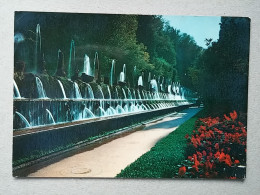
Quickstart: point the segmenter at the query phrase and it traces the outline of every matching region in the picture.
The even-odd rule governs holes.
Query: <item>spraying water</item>
[[[110,88],[107,84],[108,95],[109,93],[109,99],[111,99],[111,93]]]
[[[120,74],[119,81],[124,82],[125,82],[126,77],[125,79],[126,75],[126,66],[124,63],[123,68],[123,69],[121,73]]]
[[[117,105],[116,110],[118,114],[120,114],[125,113],[125,111],[122,107],[121,105]]]
[[[86,98],[93,99],[94,99],[94,94],[92,88],[89,84],[86,84]]]
[[[43,87],[43,85],[41,81],[37,76],[36,78],[37,91],[38,93],[38,98],[47,98],[46,93]]]
[[[37,24],[36,29],[36,35],[35,50],[35,57],[34,68],[33,72],[37,72],[37,67],[39,67],[39,60],[41,60],[41,37],[40,26],[41,25]]]
[[[127,88],[128,92],[128,99],[132,99],[132,95],[130,90],[131,89]]]
[[[46,108],[46,113],[47,111],[49,118],[48,116],[49,120],[49,122],[50,120],[52,124],[55,124],[55,121],[51,112],[47,109]]]
[[[77,99],[82,99],[82,96],[78,85],[75,81],[73,84],[74,91],[74,95],[76,96],[73,96]]]
[[[16,80],[13,80],[14,90],[14,92],[13,97],[16,98],[21,98],[21,96],[17,85],[15,81]]]
[[[115,89],[116,95],[115,93],[116,99],[119,99],[118,94],[118,89],[117,88]]]
[[[117,114],[115,109],[111,107],[109,107],[106,112],[106,115],[111,116],[112,115],[116,115]]]
[[[153,78],[150,82],[151,88],[153,92],[158,92],[158,88],[157,81],[154,79]]]
[[[75,45],[74,40],[71,41],[70,50],[69,62],[68,66],[67,75],[69,79],[71,78],[72,66],[75,66]]]
[[[113,81],[115,73],[115,60],[112,60],[111,70],[110,75],[110,85],[113,86],[114,81]]]
[[[84,118],[93,118],[96,116],[90,111],[92,110],[89,110],[86,106],[83,111],[84,115],[83,119]],[[89,116],[89,117],[86,116],[90,115]]]
[[[63,96],[64,99],[67,99],[63,85],[60,80],[57,80],[60,86]]]
[[[17,112],[15,112],[25,124],[27,128],[28,127],[32,127],[31,126],[28,121],[21,113]]]
[[[139,76],[138,81],[138,86],[143,86],[143,80],[142,76]]]
[[[101,95],[100,99],[104,99],[104,95],[102,89],[100,85],[98,85],[98,90],[99,90]]]
[[[93,71],[91,69],[90,63],[90,59],[88,55],[86,54],[85,53],[84,60],[84,64],[82,73],[84,73],[90,76],[93,76]]]
[[[122,88],[122,92],[123,92],[124,99],[127,99],[126,93],[124,89],[125,88]]]
[[[100,105],[98,109],[100,110],[100,117],[105,116],[106,116],[106,112]]]

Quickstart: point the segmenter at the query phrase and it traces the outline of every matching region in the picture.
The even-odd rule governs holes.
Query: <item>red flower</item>
[[[193,134],[191,140],[191,141],[194,147],[197,148],[197,142],[196,138],[194,138]]]
[[[219,158],[220,156],[220,152],[218,150],[214,155],[215,158]]]
[[[202,158],[202,153],[197,151],[198,158],[199,162]]]
[[[191,167],[194,168],[198,173],[199,169],[198,171],[198,166],[194,165]]]
[[[206,130],[206,126],[200,126],[200,129],[205,131]]]
[[[225,113],[224,115],[225,119],[229,121],[231,120],[228,116],[227,117]]]
[[[186,134],[185,137],[187,140],[189,138],[189,134]]]
[[[239,160],[235,160],[234,163],[235,164],[239,164],[240,163]]]
[[[232,165],[232,161],[231,160],[230,155],[226,154],[226,156],[225,163],[229,166],[231,166]]]
[[[208,159],[205,164],[207,170],[212,170],[213,164],[214,163],[211,163]]]
[[[226,154],[225,156],[224,152],[221,152],[221,153],[219,157],[219,162],[224,162],[226,158]]]
[[[238,123],[242,128],[244,126],[243,123],[242,124],[239,120]]]
[[[210,176],[209,172],[206,172],[205,175],[207,178]]]
[[[181,176],[183,176],[186,172],[186,167],[184,166],[182,167],[180,167],[179,170],[178,174]]]
[[[229,179],[236,179],[236,177],[229,177]]]
[[[215,145],[215,149],[218,150],[219,150],[219,143],[216,143]]]
[[[230,113],[230,116],[234,122],[237,118],[237,112],[235,111],[232,112],[234,113]]]
[[[246,137],[247,135],[246,129],[244,127],[240,128],[242,129],[243,136]]]
[[[211,138],[211,134],[208,132],[205,133],[206,138]]]
[[[232,137],[233,138],[233,142],[240,143],[239,136],[240,138],[240,134],[239,133],[235,133]]]
[[[209,135],[210,133],[211,137],[215,137],[214,134],[215,133],[211,130],[209,130]]]
[[[197,143],[200,147],[201,144],[199,136],[198,138],[196,138]]]
[[[203,140],[204,140],[205,136],[205,134],[203,132],[200,136],[200,139]]]

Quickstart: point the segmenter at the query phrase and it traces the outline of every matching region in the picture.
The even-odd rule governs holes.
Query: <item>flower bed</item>
[[[239,179],[245,178],[246,172],[246,147],[247,131],[245,125],[239,121],[236,111],[230,113],[230,117],[226,115],[222,118],[217,117],[215,118],[208,117],[197,120],[195,124],[195,128],[190,136],[188,133],[185,137],[187,140],[187,149],[186,153],[187,157],[183,163],[179,165],[179,171],[175,175],[175,177],[188,178],[216,178]]]

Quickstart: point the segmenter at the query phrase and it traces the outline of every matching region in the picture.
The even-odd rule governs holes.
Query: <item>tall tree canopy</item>
[[[234,110],[238,110],[246,112],[247,106],[248,73],[249,57],[249,36],[250,38],[249,29],[250,21],[248,18],[244,18],[222,17],[220,27],[219,38],[218,42],[213,42],[203,54],[197,62],[197,66],[200,68],[201,72],[200,76],[201,80],[200,85],[200,91],[203,96],[208,107],[213,110],[222,110],[228,112]]]

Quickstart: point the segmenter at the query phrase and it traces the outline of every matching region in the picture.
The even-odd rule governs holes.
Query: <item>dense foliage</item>
[[[15,17],[15,34],[20,34],[25,37],[25,41],[15,45],[15,61],[22,60],[26,62],[26,71],[30,72],[34,64],[34,57],[35,29],[38,22],[41,28],[42,48],[45,55],[46,66],[49,74],[55,74],[57,67],[57,53],[60,48],[64,54],[66,70],[69,63],[70,50],[71,40],[74,40],[76,49],[76,64],[81,70],[83,67],[84,54],[88,55],[92,64],[95,52],[98,51],[101,70],[101,74],[106,77],[109,77],[112,59],[116,59],[116,76],[122,71],[123,64],[126,64],[127,80],[127,84],[134,85],[133,76],[134,65],[136,68],[136,74],[139,75],[144,72],[144,80],[147,80],[150,71],[153,78],[154,76],[161,81],[163,80],[170,84],[170,81],[178,81],[191,87],[191,82],[186,74],[189,66],[193,63],[201,48],[197,46],[193,38],[186,34],[182,34],[165,22],[161,16],[123,15],[91,14],[44,13],[27,12],[16,12]]]
[[[199,80],[198,84],[200,93],[204,99],[204,103],[211,112],[222,111],[225,113],[235,110],[241,112],[247,112],[247,101],[248,79],[249,56],[249,52],[250,22],[249,18],[242,18],[222,17],[220,27],[219,39],[218,42],[208,42],[209,47],[203,53],[197,61],[196,65],[196,69],[190,69],[190,73],[195,83]]]

